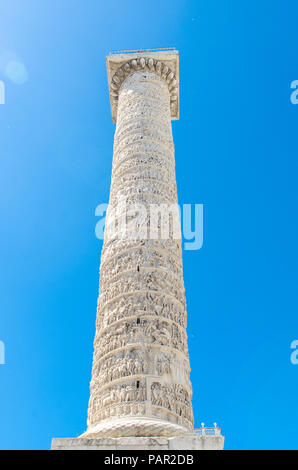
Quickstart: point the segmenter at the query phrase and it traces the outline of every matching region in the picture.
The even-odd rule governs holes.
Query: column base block
[[[107,450],[111,451],[116,450],[223,450],[224,444],[224,436],[220,435],[201,436],[193,434],[195,435],[177,437],[129,437],[107,438],[96,438],[92,439],[84,438],[54,438],[52,441],[51,450]]]

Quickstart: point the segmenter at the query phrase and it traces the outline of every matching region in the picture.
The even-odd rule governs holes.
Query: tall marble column
[[[109,205],[106,221],[106,229],[101,258],[100,281],[87,430],[79,439],[93,439],[110,438],[119,444],[119,438],[186,438],[188,443],[180,448],[202,448],[202,442],[193,429],[192,392],[186,330],[187,319],[182,266],[181,238],[172,230],[177,220],[177,213],[173,212],[169,232],[166,237],[163,228],[168,221],[159,216],[153,220],[154,210],[177,207],[174,148],[171,125],[171,120],[179,118],[178,51],[137,52],[112,55],[107,56],[107,62],[112,114],[116,127],[114,142],[113,165]],[[135,217],[127,210],[138,205],[146,209],[142,222],[143,234],[136,234],[129,223]],[[119,233],[119,215],[125,216],[127,233]],[[159,220],[159,229],[154,231],[155,221]],[[151,444],[146,440],[145,448],[150,448]]]
[[[186,434],[193,428],[192,397],[186,330],[186,315],[181,250],[181,239],[175,239],[171,229],[168,237],[164,239],[161,232],[152,240],[149,224],[152,216],[151,207],[169,207],[177,203],[174,151],[171,124],[171,109],[177,111],[178,89],[175,71],[177,55],[171,69],[164,61],[141,54],[133,58],[126,57],[124,63],[118,66],[113,74],[110,85],[113,103],[117,106],[112,178],[107,225],[112,225],[109,219],[119,212],[119,201],[123,200],[128,208],[135,204],[142,204],[146,209],[145,227],[149,229],[145,237],[138,239],[132,232],[121,237],[116,229],[105,237],[101,258],[100,283],[89,410],[87,435],[115,436],[148,436]]]

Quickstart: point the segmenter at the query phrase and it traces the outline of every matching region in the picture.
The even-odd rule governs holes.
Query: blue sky
[[[178,194],[180,203],[204,203],[204,245],[200,251],[185,251],[183,257],[188,313],[188,331],[194,395],[193,401],[196,426],[218,422],[222,427],[228,449],[298,449],[298,366],[290,363],[290,343],[298,337],[297,306],[298,237],[297,142],[298,107],[290,102],[290,83],[298,78],[297,29],[298,4],[294,1],[172,0],[144,2],[132,1],[26,0],[0,0],[0,79],[5,83],[5,104],[0,106],[0,207],[1,221],[0,244],[0,340],[5,343],[6,365],[0,365],[0,449],[48,449],[52,437],[74,437],[85,431],[94,334],[101,243],[95,236],[95,207],[108,200],[114,127],[111,121],[104,56],[111,50],[176,46],[180,53],[180,120],[172,123],[175,143]]]

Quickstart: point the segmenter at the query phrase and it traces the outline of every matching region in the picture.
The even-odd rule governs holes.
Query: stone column
[[[143,224],[148,233],[137,236],[128,225],[126,236],[121,236],[115,227],[106,233],[101,258],[100,285],[88,421],[88,429],[84,436],[155,436],[184,434],[193,429],[192,394],[186,332],[186,315],[181,250],[181,238],[175,240],[171,225],[168,235],[159,231],[150,230],[153,216],[161,209],[163,213],[163,228],[166,228],[169,214],[177,214],[177,195],[175,173],[174,149],[171,126],[171,101],[177,107],[177,80],[173,71],[164,63],[150,57],[143,56],[126,62],[117,68],[111,83],[112,97],[117,105],[117,114],[110,199],[106,225],[112,225],[115,215],[129,210],[135,204],[141,204],[147,210]],[[124,206],[119,205],[119,201],[124,201]]]
[[[136,448],[177,449],[221,448],[223,444],[222,436],[200,436],[193,430],[192,392],[186,330],[187,319],[182,265],[181,235],[178,214],[174,151],[171,120],[179,118],[178,51],[146,53],[138,53],[111,55],[107,58],[112,114],[113,120],[116,124],[110,197],[103,248],[101,258],[100,281],[87,431],[77,440],[53,440],[53,448],[103,448],[132,449]],[[126,223],[123,231],[123,219]]]

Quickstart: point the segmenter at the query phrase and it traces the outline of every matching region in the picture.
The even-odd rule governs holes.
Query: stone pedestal
[[[150,450],[154,451],[165,450],[222,450],[224,446],[224,436],[201,436],[193,435],[195,436],[169,438],[165,437],[132,437],[110,438],[105,438],[89,439],[85,438],[63,439],[53,439],[51,450],[103,450],[108,451],[121,450]]]

